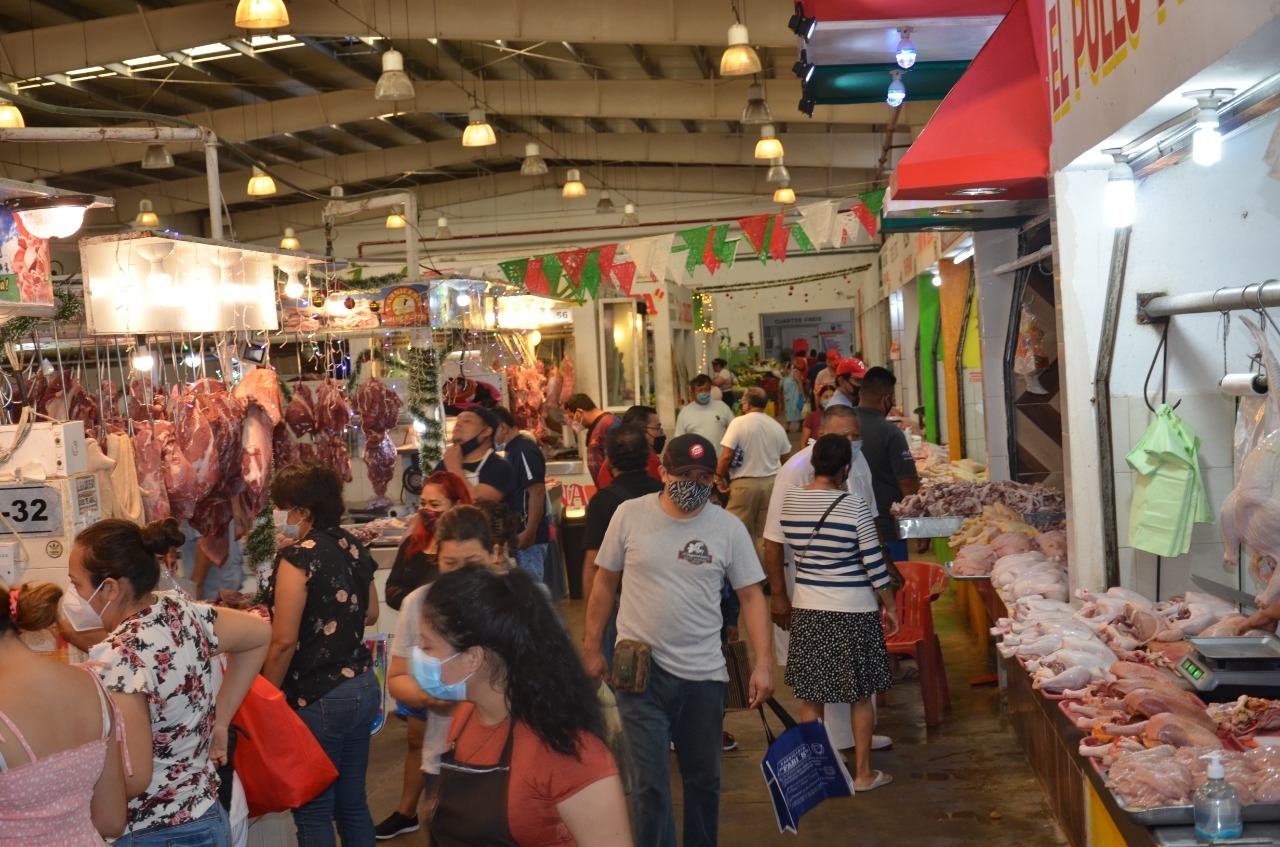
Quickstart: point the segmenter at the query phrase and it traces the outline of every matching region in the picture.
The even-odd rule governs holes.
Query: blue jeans
[[[713,847],[717,844],[723,721],[727,684],[719,681],[689,681],[670,674],[653,662],[645,692],[638,694],[618,692],[616,696],[632,764],[635,845],[646,847],[678,847],[670,787],[670,743],[674,743],[682,780],[684,812],[683,847]]]
[[[373,847],[375,840],[374,822],[367,804],[366,781],[372,727],[380,705],[381,691],[375,673],[371,670],[353,679],[345,681],[315,702],[299,710],[297,714],[308,727],[335,766],[339,775],[336,781],[310,802],[293,811],[299,847],[328,847],[335,844],[334,822],[344,847]]]
[[[539,582],[544,581],[544,564],[546,559],[549,543],[540,543],[516,551],[515,558],[520,568],[526,571]]]
[[[601,643],[601,652],[606,661],[610,674],[612,674],[615,649],[617,638],[617,619],[619,612],[620,592],[615,597],[612,609],[606,624]]]
[[[197,819],[181,825],[170,827],[157,827],[124,834],[112,843],[121,847],[231,847],[232,841],[229,819],[224,809],[215,799],[209,809]]]

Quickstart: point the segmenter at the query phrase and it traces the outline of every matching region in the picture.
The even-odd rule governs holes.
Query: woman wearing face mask
[[[28,583],[12,589],[0,583],[0,703],[0,832],[0,845],[32,845],[61,844],[70,847],[102,847],[102,838],[121,835],[126,822],[125,782],[120,752],[121,716],[92,669],[85,665],[77,669],[38,655],[21,639],[23,633],[38,633],[54,625],[63,590],[52,583]]]
[[[801,446],[809,444],[812,440],[816,439],[821,430],[822,414],[835,389],[833,384],[827,384],[818,389],[818,408],[810,412],[804,419],[801,429],[801,437],[800,442]]]
[[[527,847],[558,847],[578,844],[628,847],[632,843],[622,784],[604,738],[604,726],[596,694],[557,615],[530,576],[519,569],[501,576],[485,569],[469,568],[442,575],[429,590],[419,624],[419,644],[413,651],[414,675],[425,689],[438,698],[459,701],[451,728],[448,751],[442,756],[438,806],[430,824],[431,842],[438,847],[483,844],[512,844]]]
[[[794,592],[790,604],[790,635],[785,680],[802,702],[801,721],[822,720],[825,703],[851,703],[855,756],[854,788],[866,792],[891,782],[893,777],[870,768],[874,714],[872,697],[893,685],[880,614],[880,603],[885,607],[889,635],[898,630],[896,603],[875,526],[866,502],[846,489],[854,455],[847,437],[832,434],[820,437],[814,445],[811,460],[816,478],[807,486],[787,490],[782,501],[780,524],[793,553],[796,571]]]
[[[471,496],[464,480],[450,472],[436,472],[427,478],[419,499],[419,510],[411,522],[398,550],[385,587],[385,599],[389,607],[399,611],[405,598],[415,589],[432,581],[438,575],[436,527],[441,516],[455,505],[472,503]],[[400,803],[392,814],[377,824],[375,831],[380,840],[418,829],[417,806],[423,789],[420,768],[423,742],[428,716],[425,707],[416,707],[401,701],[396,702],[396,715],[406,719],[407,745]]]
[[[414,677],[411,658],[418,636],[418,622],[421,618],[424,599],[435,577],[410,593],[404,599],[390,646],[391,657],[387,675],[388,690],[397,701],[425,715],[424,733],[419,745],[420,755],[412,762],[414,787],[407,800],[403,793],[400,807],[379,826],[381,835],[386,838],[419,829],[417,809],[418,796],[424,789],[430,797],[439,773],[440,757],[445,748],[454,702],[431,697]],[[436,527],[435,537],[438,553],[439,573],[449,573],[467,566],[497,568],[492,518],[481,507],[457,506],[442,515]],[[506,570],[504,552],[501,570]]]
[[[218,801],[216,767],[226,763],[228,726],[265,658],[271,627],[256,615],[195,603],[177,595],[153,593],[161,574],[158,556],[185,542],[176,520],[170,518],[141,527],[122,519],[102,520],[78,534],[69,555],[69,589],[63,597],[63,613],[72,627],[81,631],[104,629],[109,635],[89,652],[91,662],[118,703],[125,728],[125,788],[130,800],[125,834],[113,842],[121,847],[191,843],[230,847],[229,818]],[[229,661],[215,699],[212,656],[225,653]]]
[[[661,455],[667,439],[659,415],[651,406],[637,405],[629,408],[624,414],[622,420],[623,425],[636,427],[644,432],[650,451],[647,462],[646,471],[653,479],[661,482]],[[615,477],[614,470],[606,459],[598,480],[598,487],[602,489],[610,485]]]
[[[333,827],[336,822],[344,847],[371,847],[375,842],[375,828],[367,803],[365,785],[372,725],[383,697],[364,638],[364,628],[377,621],[379,606],[373,579],[376,564],[365,547],[338,524],[343,511],[342,482],[332,469],[320,463],[296,463],[278,470],[271,484],[271,497],[277,508],[277,529],[284,538],[269,583],[268,606],[272,609],[271,645],[262,675],[279,688],[339,771],[337,780],[313,800],[293,811],[299,847],[336,844]]]

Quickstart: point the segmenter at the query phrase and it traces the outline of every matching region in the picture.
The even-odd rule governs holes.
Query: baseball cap
[[[667,443],[663,456],[663,462],[668,471],[675,473],[683,473],[696,470],[715,472],[717,465],[717,458],[714,447],[709,440],[699,435],[690,433],[678,436]]]
[[[492,429],[495,434],[501,423],[498,417],[490,410],[481,406],[466,408],[460,410],[474,414],[481,419],[485,426]]]
[[[827,361],[837,360],[840,358],[839,351],[835,350],[828,350],[826,355]]]
[[[842,360],[837,367],[836,372],[837,375],[848,375],[856,379],[861,379],[867,374],[867,368],[865,364],[862,360],[855,357],[851,357]]]

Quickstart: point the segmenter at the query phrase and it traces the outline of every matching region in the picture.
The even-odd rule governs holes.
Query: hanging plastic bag
[[[1017,345],[1012,371],[1024,378],[1028,392],[1040,395],[1049,393],[1039,382],[1039,376],[1047,369],[1049,362],[1047,346],[1044,341],[1044,333],[1035,317],[1027,306],[1023,305],[1021,309],[1021,315]]]

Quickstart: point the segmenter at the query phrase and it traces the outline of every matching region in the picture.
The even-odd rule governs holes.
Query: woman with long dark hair
[[[442,700],[466,701],[455,711],[448,752],[442,757],[438,806],[429,828],[436,847],[483,844],[516,844],[526,847],[561,845],[614,845],[628,847],[632,843],[622,785],[604,738],[604,725],[595,691],[558,616],[530,575],[518,569],[501,575],[484,568],[466,568],[440,576],[427,592],[412,662],[414,675],[427,694]]]

